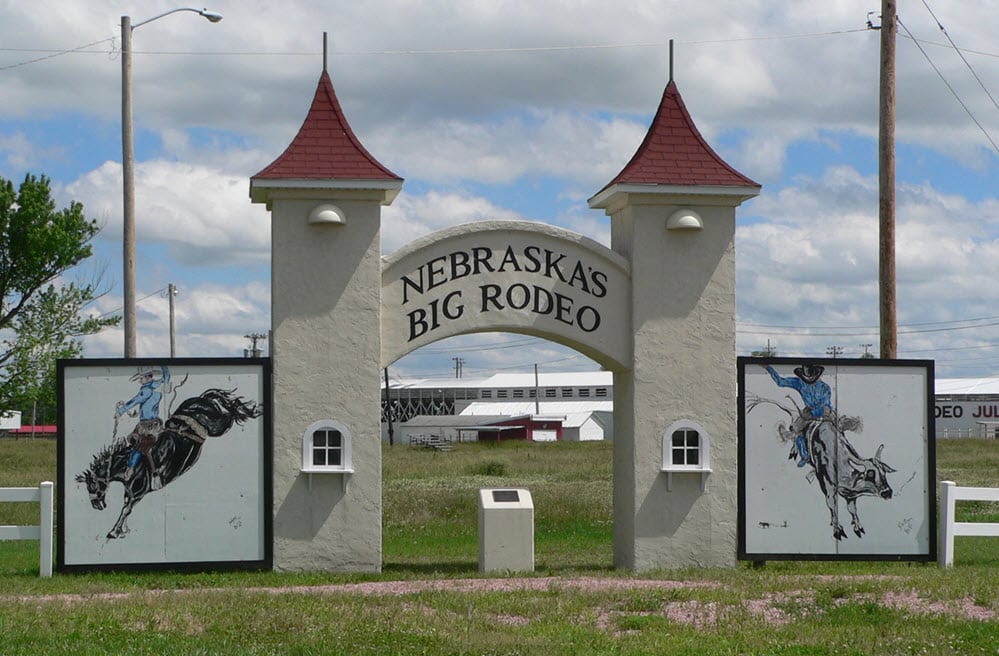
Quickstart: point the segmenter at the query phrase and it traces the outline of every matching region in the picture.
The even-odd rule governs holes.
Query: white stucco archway
[[[735,207],[758,194],[761,187],[726,164],[700,137],[671,80],[645,139],[623,171],[588,201],[591,208],[603,210],[611,219],[611,248],[552,225],[517,222],[488,222],[454,227],[419,240],[384,259],[381,255],[381,206],[391,204],[404,182],[366,151],[348,126],[325,69],[306,119],[287,151],[249,181],[251,200],[266,204],[272,215],[272,329],[274,472],[274,567],[289,570],[374,571],[381,569],[381,370],[415,348],[449,336],[490,330],[532,334],[572,347],[614,372],[614,565],[634,569],[735,565],[737,462],[735,322]],[[691,423],[710,439],[710,469],[692,477],[664,467],[662,435],[679,421]],[[350,467],[310,469],[303,462],[303,438],[317,422],[325,422],[349,438]]]

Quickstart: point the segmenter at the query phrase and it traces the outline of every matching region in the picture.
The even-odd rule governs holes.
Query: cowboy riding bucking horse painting
[[[66,474],[77,490],[65,490],[76,499],[84,493],[91,513],[105,511],[109,506],[121,509],[104,523],[100,514],[87,518],[77,502],[68,503],[69,553],[80,543],[96,556],[124,557],[126,562],[177,558],[185,562],[193,559],[191,540],[203,537],[207,555],[220,548],[209,536],[225,536],[227,531],[238,539],[250,528],[250,540],[262,533],[262,487],[266,458],[263,440],[265,421],[260,369],[237,362],[229,375],[207,365],[178,366],[176,360],[158,363],[82,370],[95,375],[75,376],[77,368],[66,366],[66,443],[63,455],[68,462]],[[81,526],[90,537],[77,535]]]

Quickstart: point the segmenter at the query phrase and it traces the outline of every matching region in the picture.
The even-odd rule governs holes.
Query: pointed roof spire
[[[401,188],[402,179],[375,159],[364,147],[350,128],[338,101],[329,75],[324,67],[312,104],[304,121],[293,141],[277,159],[251,178],[251,197],[255,187],[274,186],[274,182],[280,182],[279,186],[287,186],[297,180],[308,182],[305,186],[314,186],[317,181],[338,181],[333,187],[346,186],[357,188]]]
[[[619,174],[589,201],[592,207],[601,207],[606,199],[616,191],[639,191],[632,186],[685,187],[714,187],[721,191],[752,197],[759,193],[760,185],[726,163],[707,143],[699,133],[684,104],[672,75],[672,64],[670,77],[656,114],[642,144]],[[655,189],[643,189],[653,194]]]

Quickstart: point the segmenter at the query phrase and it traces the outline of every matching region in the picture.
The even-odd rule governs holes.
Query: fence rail
[[[938,554],[938,564],[947,568],[953,565],[955,536],[974,536],[999,537],[999,523],[977,522],[955,522],[955,509],[956,501],[986,501],[999,502],[999,488],[960,487],[951,481],[941,481],[940,486],[940,503],[941,515],[939,527]]]
[[[0,488],[0,502],[40,502],[40,525],[10,526],[0,526],[0,540],[38,540],[40,544],[40,576],[47,578],[52,576],[53,533],[53,483],[45,480],[38,487],[16,488]]]

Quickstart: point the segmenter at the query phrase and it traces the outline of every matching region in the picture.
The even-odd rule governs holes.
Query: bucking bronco
[[[795,389],[802,398],[805,407],[801,407],[789,396],[793,409],[768,399],[755,399],[748,410],[763,402],[774,404],[790,417],[789,425],[778,425],[778,431],[782,440],[794,442],[788,459],[798,458],[798,467],[810,466],[809,479],[816,477],[830,513],[834,539],[840,540],[848,536],[839,521],[838,497],[845,499],[853,530],[858,538],[866,534],[857,513],[856,500],[862,496],[875,496],[886,500],[892,498],[893,492],[886,475],[897,471],[881,460],[884,444],[879,446],[875,455],[870,458],[863,458],[845,436],[847,430],[857,432],[863,428],[861,418],[840,416],[832,409],[830,389],[820,378],[823,371],[822,365],[806,365],[795,368],[795,378],[783,378],[769,365],[767,371],[778,386]]]
[[[108,539],[124,538],[128,532],[127,519],[135,505],[147,494],[155,490],[153,483],[155,478],[165,487],[191,468],[197,462],[206,438],[224,435],[234,424],[241,424],[262,414],[261,406],[235,395],[233,390],[209,389],[198,396],[185,399],[164,423],[149,451],[149,457],[139,460],[129,473],[129,462],[134,447],[126,440],[118,440],[96,453],[88,470],[76,476],[76,481],[86,485],[93,508],[100,511],[106,508],[106,492],[111,482],[116,481],[124,485],[124,503],[117,521],[107,535]]]

